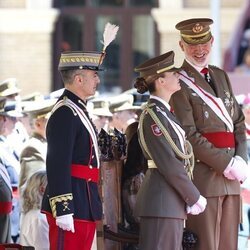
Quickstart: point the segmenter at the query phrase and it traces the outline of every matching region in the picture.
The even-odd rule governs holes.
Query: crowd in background
[[[23,245],[33,246],[37,249],[48,249],[48,227],[45,215],[40,213],[42,196],[47,183],[46,176],[46,167],[45,163],[47,146],[45,129],[52,109],[63,89],[45,95],[35,92],[25,96],[21,96],[21,90],[18,85],[17,79],[13,78],[9,78],[0,83],[0,158],[0,194],[5,194],[0,196],[0,204],[5,207],[0,209],[0,243],[19,243]],[[133,88],[123,93],[118,96],[104,97],[98,95],[88,101],[88,108],[94,123],[98,132],[105,130],[108,134],[116,128],[120,133],[125,134],[128,126],[135,123],[138,119],[142,106],[147,100],[150,95],[138,95]],[[131,167],[126,176],[124,176],[124,181],[131,177],[130,171],[135,172]],[[136,131],[134,128],[132,136]]]
[[[49,249],[48,244],[48,227],[45,215],[40,213],[42,196],[47,183],[45,167],[47,145],[46,142],[46,125],[54,105],[62,92],[61,90],[45,95],[36,92],[23,97],[16,78],[8,78],[0,83],[0,202],[1,206],[0,211],[0,243],[18,243],[33,246],[37,249]],[[138,190],[138,186],[131,191],[131,183],[135,186],[135,181],[140,184],[143,180],[146,167],[142,159],[136,159],[135,149],[140,148],[138,142],[134,136],[137,132],[138,120],[144,105],[150,94],[145,94],[141,95],[137,94],[135,89],[131,89],[117,96],[95,96],[88,101],[88,106],[89,112],[99,134],[103,130],[109,133],[115,129],[126,135],[127,145],[133,145],[133,151],[127,147],[127,157],[131,156],[133,160],[138,160],[138,168],[134,168],[132,163],[130,167],[130,160],[125,161],[123,177],[122,181],[124,198],[128,199],[124,202],[127,222],[136,230],[138,223],[137,219],[131,214],[134,198]],[[250,158],[250,94],[244,93],[236,98],[242,108],[245,118],[246,130],[248,146],[248,155]],[[246,182],[242,187],[243,204],[247,205],[244,211],[246,219],[250,225],[250,183]],[[250,73],[250,49],[245,52],[243,63],[235,68],[235,72]]]

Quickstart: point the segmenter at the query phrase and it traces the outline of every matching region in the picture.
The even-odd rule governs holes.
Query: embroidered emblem
[[[152,131],[155,136],[161,136],[162,135],[162,131],[160,129],[157,125],[158,124],[155,124],[151,125],[151,127]]]
[[[203,31],[203,26],[198,23],[196,23],[192,29],[193,32],[195,33],[199,33]]]
[[[209,118],[209,113],[210,112],[206,111],[204,113],[205,118],[209,119],[207,118]]]
[[[67,201],[72,200],[73,200],[73,196],[72,193],[67,193],[69,194],[64,194],[59,196],[53,197],[49,199],[50,204],[53,216],[54,217],[58,216],[57,215],[56,210],[56,208],[59,202],[60,205],[61,203],[64,204],[65,201],[67,204],[66,208],[67,207],[69,210],[68,206],[69,202]],[[65,205],[62,206],[66,207],[65,206]],[[65,208],[64,208],[65,210],[67,209]]]
[[[63,207],[63,211],[70,210],[68,206],[69,206],[69,203],[66,201],[64,201],[62,205],[63,205],[64,209]]]

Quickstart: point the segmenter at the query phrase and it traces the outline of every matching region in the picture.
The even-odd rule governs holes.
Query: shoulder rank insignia
[[[155,124],[151,125],[151,127],[152,131],[155,136],[161,136],[162,135],[162,131],[160,129],[157,124]]]

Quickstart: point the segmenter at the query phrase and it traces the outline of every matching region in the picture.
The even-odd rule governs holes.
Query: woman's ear
[[[164,81],[164,77],[159,77],[158,79],[161,84],[162,84],[166,81]]]

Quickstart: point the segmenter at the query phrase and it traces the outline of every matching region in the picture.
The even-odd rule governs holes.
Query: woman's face
[[[180,75],[176,72],[165,72],[164,75],[164,77],[162,77],[164,80],[166,84],[165,85],[168,91],[172,94],[181,89],[180,82],[179,84],[179,79]]]

